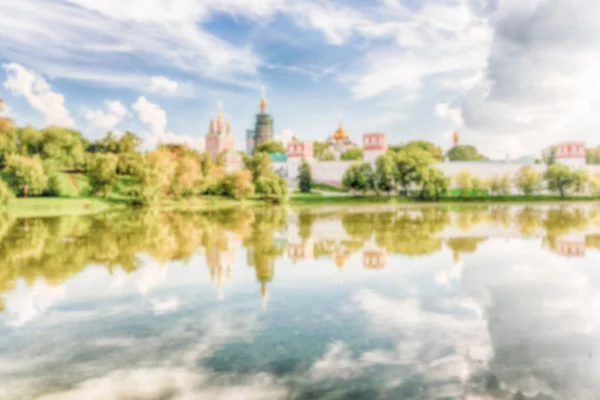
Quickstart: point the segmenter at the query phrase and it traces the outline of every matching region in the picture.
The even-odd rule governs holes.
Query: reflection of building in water
[[[298,260],[312,260],[314,256],[314,244],[312,240],[306,240],[299,243],[288,243],[287,253],[289,258],[295,261]]]
[[[232,269],[234,262],[234,250],[240,243],[240,239],[234,234],[230,232],[226,232],[222,237],[214,238],[215,240],[206,249],[206,262],[210,272],[211,282],[216,283],[219,291],[219,299],[223,299],[223,288],[231,281]]]
[[[556,253],[562,256],[570,257],[577,256],[584,256],[586,251],[586,239],[584,234],[572,234],[568,235],[562,236],[555,240],[554,248]]]
[[[388,263],[388,253],[384,250],[365,250],[363,253],[363,267],[367,269],[382,269],[386,267]]]

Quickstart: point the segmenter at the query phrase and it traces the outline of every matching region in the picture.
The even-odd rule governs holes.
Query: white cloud
[[[88,125],[86,133],[89,138],[95,139],[103,136],[110,131],[114,131],[117,126],[129,113],[128,108],[121,102],[112,100],[108,100],[104,102],[108,110],[94,109],[85,111],[84,116],[88,123]]]
[[[448,103],[437,103],[434,112],[435,116],[441,119],[449,121],[453,123],[454,127],[458,128],[462,127],[464,122],[462,116],[460,108],[451,108]]]
[[[205,142],[204,137],[193,137],[185,135],[181,135],[171,132],[166,132],[167,120],[167,116],[165,110],[157,104],[151,102],[143,96],[140,96],[132,107],[137,113],[140,120],[148,127],[150,132],[145,135],[145,147],[150,148],[162,143],[168,143],[185,144],[199,151],[203,151]]]
[[[285,147],[291,140],[292,140],[295,135],[294,131],[290,129],[284,129],[280,134],[276,135],[275,136],[275,141],[279,141],[283,143]]]
[[[179,307],[180,303],[178,297],[170,297],[172,298],[160,299],[155,299],[151,300],[152,304],[153,312],[158,315],[160,315],[176,311]]]
[[[151,79],[150,91],[157,92],[162,92],[171,94],[176,93],[180,85],[175,81],[165,77],[161,76],[152,76]]]
[[[51,87],[43,77],[35,72],[15,63],[3,64],[7,77],[3,86],[14,94],[25,97],[33,108],[40,112],[44,118],[45,124],[50,125],[56,125],[64,127],[74,127],[74,122],[69,113],[64,103],[64,97],[63,95],[53,91]]]

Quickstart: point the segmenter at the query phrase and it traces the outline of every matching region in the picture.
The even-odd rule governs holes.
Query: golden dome
[[[266,107],[268,103],[267,102],[265,98],[263,97],[260,102],[260,108],[262,113],[264,113],[266,111]]]
[[[339,127],[333,135],[333,138],[336,140],[342,140],[346,138],[347,136],[347,134],[342,125],[342,122],[340,121]]]
[[[459,143],[458,142],[460,138],[460,136],[458,132],[454,132],[453,136],[453,140],[455,143]]]

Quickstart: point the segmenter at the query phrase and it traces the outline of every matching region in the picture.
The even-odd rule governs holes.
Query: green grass
[[[455,204],[468,203],[472,204],[483,203],[536,203],[559,202],[573,202],[596,201],[600,200],[598,197],[588,196],[573,196],[561,198],[560,196],[547,195],[541,196],[477,196],[462,198],[454,196],[449,196],[443,197],[435,201],[425,201],[410,197],[365,195],[366,196],[331,196],[309,193],[310,194],[296,192],[290,196],[290,203],[295,205],[312,204],[417,204]]]

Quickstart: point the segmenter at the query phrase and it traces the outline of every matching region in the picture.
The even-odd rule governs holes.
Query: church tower
[[[211,155],[215,162],[221,152],[228,151],[232,152],[234,149],[234,137],[231,131],[231,125],[229,121],[225,121],[222,112],[222,105],[219,101],[219,109],[216,122],[211,119],[209,126],[209,130],[206,135],[206,152]]]
[[[256,116],[256,122],[254,131],[248,130],[247,133],[247,149],[249,154],[254,154],[256,148],[262,144],[273,140],[273,120],[272,116],[266,113],[267,104],[264,88],[261,100],[259,104],[260,106],[260,111]]]

